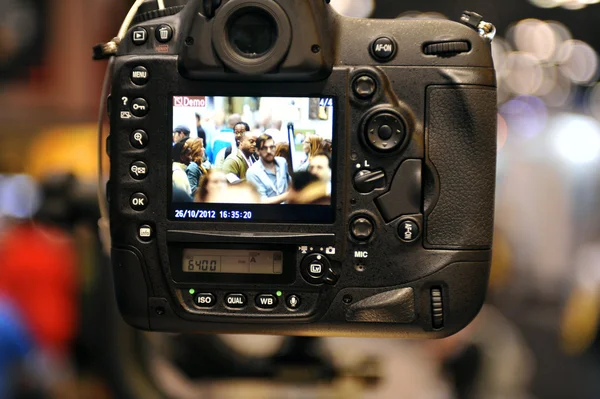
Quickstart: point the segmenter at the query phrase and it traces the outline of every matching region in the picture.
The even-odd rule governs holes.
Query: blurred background
[[[496,227],[493,268],[487,304],[472,325],[454,337],[434,342],[379,339],[296,339],[276,337],[202,337],[138,333],[123,324],[116,312],[108,265],[100,246],[95,180],[97,175],[97,142],[95,122],[105,63],[91,61],[91,46],[114,37],[132,0],[0,0],[0,398],[225,398],[229,397],[366,398],[600,398],[600,389],[600,183],[600,26],[599,0],[428,0],[332,0],[332,5],[344,15],[378,18],[459,18],[463,10],[477,11],[498,28],[493,47],[498,79],[498,173]]]

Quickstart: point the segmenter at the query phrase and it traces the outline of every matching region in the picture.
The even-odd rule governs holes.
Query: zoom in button
[[[148,143],[148,135],[145,131],[141,130],[135,130],[130,136],[130,144],[134,147],[138,149],[142,149],[146,147]]]

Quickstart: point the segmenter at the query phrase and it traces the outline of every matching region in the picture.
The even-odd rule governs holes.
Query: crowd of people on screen
[[[331,204],[331,189],[332,169],[331,165],[332,141],[315,134],[300,135],[296,137],[281,134],[281,122],[276,122],[266,126],[257,126],[254,130],[236,114],[230,115],[225,126],[218,131],[208,144],[207,135],[202,127],[200,115],[196,114],[197,130],[193,138],[189,128],[185,126],[177,126],[173,132],[172,163],[173,202],[292,204]],[[302,139],[302,157],[294,163],[292,158],[299,156],[290,150],[290,141],[293,146],[298,138]]]

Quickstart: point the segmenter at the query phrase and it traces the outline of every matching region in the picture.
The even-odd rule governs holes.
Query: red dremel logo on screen
[[[198,96],[173,96],[173,107],[206,107],[206,99],[203,95],[202,97]]]

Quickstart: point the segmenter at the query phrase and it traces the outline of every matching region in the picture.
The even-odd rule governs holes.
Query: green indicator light
[[[189,289],[189,291],[190,295],[194,295],[195,291],[193,288],[191,289]]]
[[[277,291],[276,294],[278,297],[282,296],[282,292],[281,291]]]

